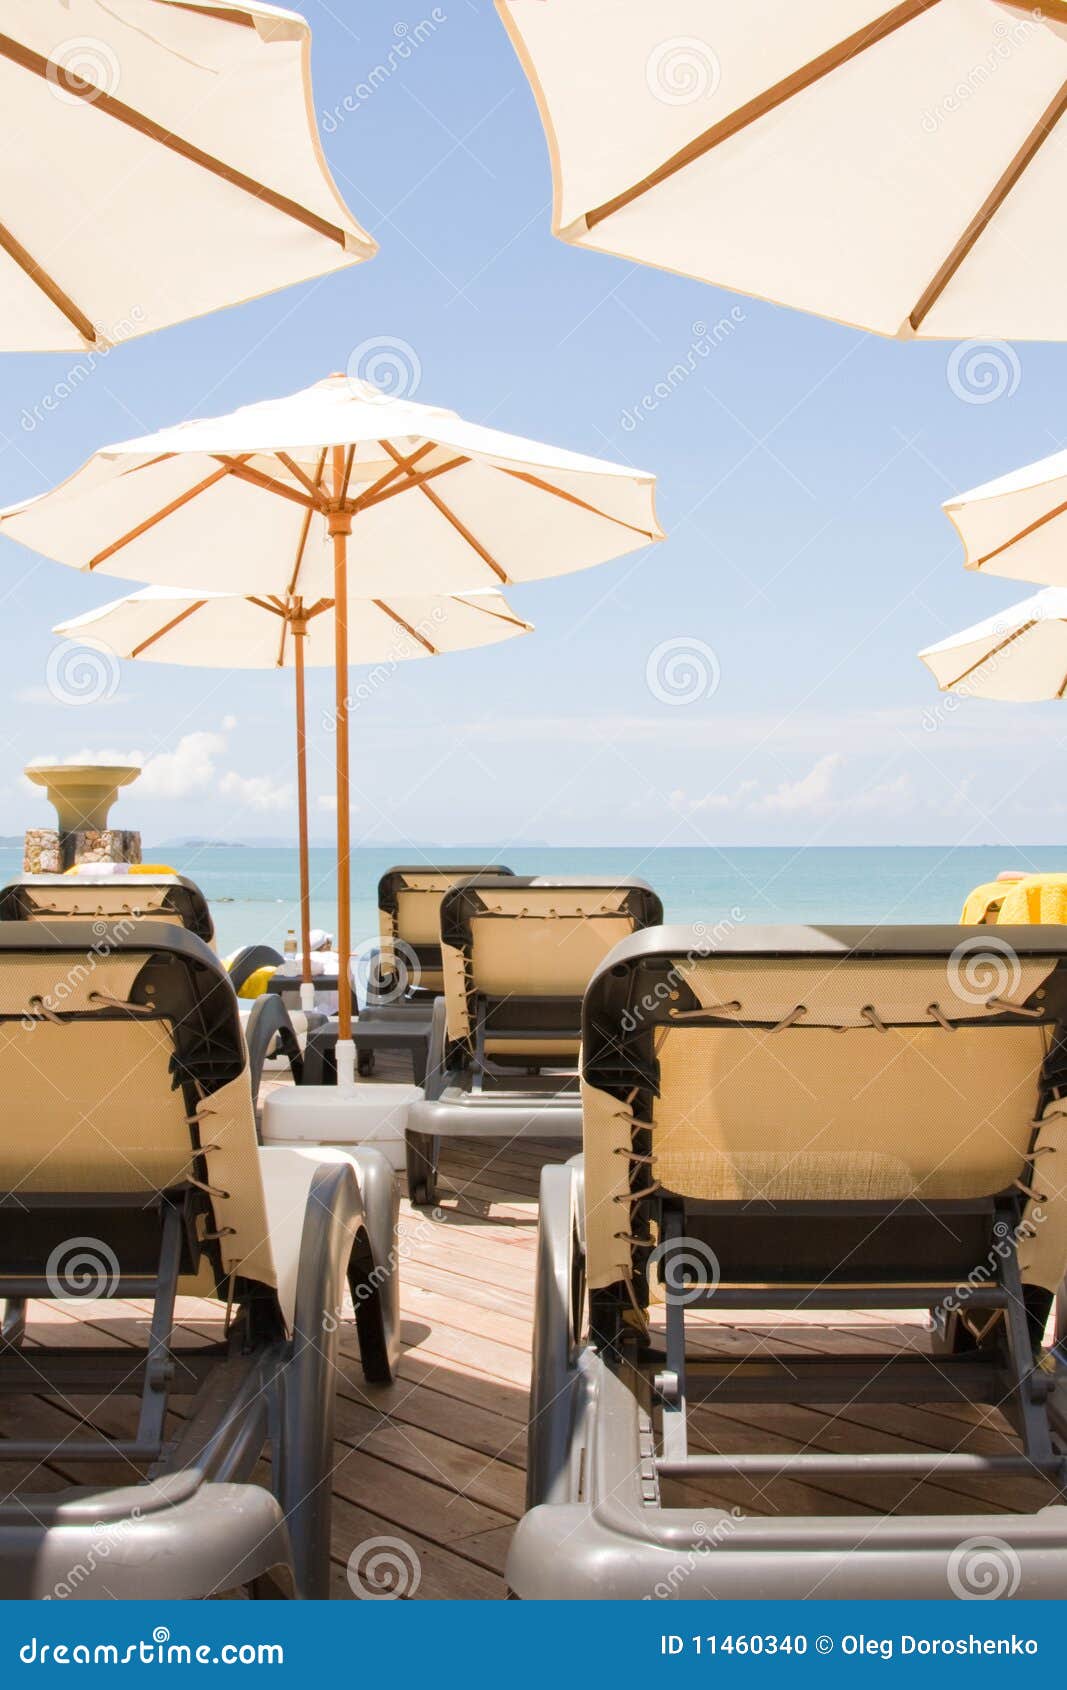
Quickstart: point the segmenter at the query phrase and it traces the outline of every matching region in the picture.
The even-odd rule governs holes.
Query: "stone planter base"
[[[25,834],[23,872],[29,874],[61,873],[76,864],[111,863],[141,863],[141,838],[138,831],[121,829],[85,830],[61,833],[56,829],[28,829]]]

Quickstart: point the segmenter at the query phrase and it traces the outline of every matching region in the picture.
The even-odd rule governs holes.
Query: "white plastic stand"
[[[337,1088],[342,1089],[353,1089],[356,1083],[356,1048],[354,1039],[340,1040],[336,1041],[336,1058]]]
[[[263,1101],[262,1130],[265,1145],[370,1145],[381,1152],[397,1172],[406,1165],[405,1132],[410,1105],[423,1099],[423,1088],[408,1084],[361,1081],[347,1090],[330,1086],[283,1086],[273,1089]]]

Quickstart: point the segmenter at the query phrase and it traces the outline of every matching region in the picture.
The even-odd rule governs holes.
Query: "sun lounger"
[[[0,1298],[5,1299],[0,1392],[105,1401],[111,1419],[119,1396],[140,1400],[129,1431],[104,1437],[89,1420],[61,1436],[0,1439],[0,1459],[29,1471],[0,1505],[0,1596],[41,1597],[64,1593],[75,1568],[77,1597],[195,1598],[248,1586],[254,1594],[324,1597],[328,1592],[333,1409],[343,1294],[351,1290],[364,1375],[379,1382],[391,1379],[399,1347],[393,1174],[375,1152],[259,1145],[237,1002],[221,964],[204,942],[174,923],[139,920],[134,927],[70,919],[53,931],[36,920],[0,923],[0,1080],[4,1101],[0,1135]],[[150,1299],[152,1312],[146,1349],[95,1343],[24,1346],[26,1299],[80,1296]],[[67,1468],[104,1461],[129,1469],[130,1481],[35,1494],[34,1472],[55,1458]],[[174,1344],[175,1297],[183,1293],[217,1299],[221,1341]],[[270,1490],[253,1478],[262,1453],[270,1455]],[[170,1412],[174,1398],[186,1399],[181,1421]]]
[[[458,881],[482,874],[511,875],[512,869],[500,864],[392,866],[380,879],[378,889],[380,946],[369,958],[365,995],[355,1031],[360,1074],[372,1074],[375,1050],[404,1049],[412,1054],[415,1079],[420,1084],[424,1080],[433,1003],[443,990],[440,927],[441,899]],[[422,1046],[412,1045],[412,1034],[421,1035]]]
[[[413,1203],[435,1202],[440,1139],[447,1136],[512,1137],[520,1134],[578,1139],[582,1128],[576,1069],[582,995],[593,973],[614,945],[639,929],[662,921],[661,901],[645,882],[489,875],[458,882],[444,897],[440,912],[444,994],[435,1007],[424,1101],[411,1106],[407,1134],[409,1190]]]
[[[83,871],[77,875],[24,876],[8,884],[0,893],[0,920],[35,919],[58,931],[60,922],[97,920],[121,922],[146,918],[180,925],[213,947],[215,941],[214,926],[209,906],[201,889],[191,880],[171,872],[157,875],[95,876]]]
[[[183,927],[214,947],[215,937],[210,908],[202,890],[192,881],[168,871],[157,874],[95,877],[85,871],[76,876],[26,876],[0,890],[0,920],[29,920],[41,923],[48,933],[61,934],[67,922],[92,922],[94,929],[115,922],[127,934],[144,919]],[[277,999],[277,1009],[254,1012],[255,999],[241,1001],[242,1017],[248,1039],[249,1066],[254,1097],[258,1098],[260,1078],[267,1058],[284,1058],[295,1084],[303,1080],[302,1041],[325,1017],[315,1016],[309,1029],[307,1016],[288,1012]],[[248,946],[225,966],[235,992],[272,953],[265,947]]]
[[[528,1511],[509,1552],[509,1587],[523,1598],[946,1598],[960,1595],[969,1544],[991,1541],[1015,1596],[1061,1598],[1067,1577],[1067,1509],[1058,1503],[1026,1513],[936,1514],[867,1512],[798,1518],[775,1512],[779,1481],[856,1485],[891,1474],[906,1480],[1001,1479],[1007,1509],[1023,1476],[1045,1475],[1053,1497],[1066,1480],[1064,1363],[1035,1354],[1067,1257],[1067,935],[1062,928],[999,928],[996,945],[966,928],[755,928],[715,946],[685,927],[642,933],[618,947],[592,980],[583,1009],[583,1163],[543,1170],[530,1437]],[[686,1422],[693,1405],[996,1403],[1012,1421],[1021,1448],[992,1456],[958,1451],[952,1420],[943,1420],[945,1452],[845,1454],[836,1438],[787,1456],[748,1437],[740,1454],[693,1447]],[[858,1354],[776,1356],[766,1341],[750,1359],[696,1352],[686,1324],[700,1310],[930,1310],[936,1320],[927,1348],[888,1355],[869,1345]],[[679,1487],[744,1481],[758,1481],[760,1517],[679,1497]]]

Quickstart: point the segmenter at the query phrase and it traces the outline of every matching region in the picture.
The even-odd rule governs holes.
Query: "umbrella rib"
[[[207,601],[199,600],[188,606],[164,625],[133,648],[130,655],[134,659],[188,618],[203,608]]]
[[[316,480],[311,477],[287,454],[276,450],[275,455],[280,463],[302,484],[318,508],[325,511],[326,503]]]
[[[657,538],[653,533],[603,511],[576,495],[559,488],[529,472],[513,469],[500,465],[504,473],[566,501],[592,514],[651,540]]]
[[[975,567],[980,568],[1055,519],[1067,512],[1067,500],[1035,520],[1009,539],[1003,542],[993,550],[978,559]]]
[[[370,601],[396,624],[423,646],[430,655],[441,655],[437,648],[385,602],[379,599],[374,599]]]
[[[166,505],[105,548],[89,560],[88,569],[92,570],[173,513],[233,472],[230,467],[226,466],[216,471],[172,500]]]
[[[395,481],[411,466],[415,465],[420,459],[435,448],[436,442],[429,441],[406,459],[402,458],[367,488],[352,504],[352,514],[356,514],[382,490]]]
[[[367,509],[372,508],[392,497],[410,491],[423,483],[470,462],[467,456],[459,456],[429,470],[410,475],[410,479],[397,483],[393,478],[399,473],[406,473],[407,464],[413,463],[414,459],[406,460],[405,472],[392,471],[390,478],[392,484],[370,496],[370,491],[356,502],[353,508],[353,514],[358,514]]]
[[[45,269],[39,264],[6,226],[0,223],[0,246],[29,279],[49,300],[91,346],[97,344],[98,336],[95,326]]]
[[[908,323],[913,330],[917,331],[973,249],[981,236],[1067,110],[1067,82],[1065,82],[1019,149],[909,314]]]
[[[422,481],[417,481],[418,489],[434,506],[494,573],[502,583],[507,583],[509,578],[506,572],[437,493]],[[378,442],[399,467],[406,467],[402,456],[385,440]]]
[[[219,453],[211,453],[212,457],[221,464],[236,478],[295,503],[308,510],[315,508],[313,502],[304,494],[261,471],[250,468],[247,461],[252,454],[247,454],[243,457],[235,458]]]
[[[276,210],[281,212],[344,248],[347,243],[346,231],[309,209],[205,151],[93,84],[9,36],[0,34],[0,57],[58,87],[66,94],[84,101],[95,110],[108,116]]]
[[[654,170],[627,189],[586,213],[584,220],[586,228],[591,229],[781,105],[933,8],[941,0],[904,0],[899,4],[762,92],[696,137]]]
[[[990,661],[1017,639],[1039,624],[1037,619],[1031,619],[1010,634],[973,663],[960,675],[950,682],[942,690],[951,690]]]
[[[488,608],[461,595],[453,595],[456,601],[476,612],[532,632],[532,625],[521,618]]]
[[[287,589],[287,597],[295,595],[298,580],[309,535],[313,511],[311,506],[309,506],[303,523],[292,574]],[[321,451],[314,478],[314,490],[317,498],[322,498],[321,487],[328,449],[324,447]]]

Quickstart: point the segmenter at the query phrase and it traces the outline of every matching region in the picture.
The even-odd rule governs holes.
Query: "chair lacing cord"
[[[612,1202],[616,1204],[635,1202],[655,1194],[663,1189],[662,1183],[656,1180],[646,1187],[635,1191],[628,1191],[613,1197]]]
[[[619,1145],[613,1149],[613,1155],[627,1157],[630,1161],[638,1164],[651,1165],[654,1159],[653,1155],[640,1153]]]
[[[34,1013],[37,1018],[43,1018],[56,1025],[64,1025],[64,1018],[49,1007],[40,995],[34,995],[29,998],[29,1007]]]
[[[741,1001],[732,1000],[724,1003],[707,1005],[694,1009],[683,1009],[671,1008],[670,1015],[673,1020],[680,1021],[721,1014],[738,1014],[742,1008]]]
[[[93,990],[88,995],[88,1001],[98,1003],[106,1007],[123,1010],[132,1015],[155,1015],[156,1011],[153,1006],[136,1004]]]
[[[201,1235],[201,1242],[213,1241],[217,1241],[229,1236],[236,1236],[236,1231],[235,1227],[225,1226],[215,1231],[206,1232]]]
[[[791,1011],[768,1030],[773,1034],[790,1028],[802,1017],[808,1013],[805,1005],[796,1005]]]
[[[885,1024],[872,1005],[867,1005],[860,1009],[860,1016],[870,1026],[884,1035],[888,1030]]]
[[[961,1319],[965,1329],[980,1344],[989,1333],[1003,1317],[1004,1312],[1001,1308],[992,1312],[983,1324],[979,1325],[972,1317],[965,1313],[961,1314]]]
[[[957,1030],[956,1026],[946,1017],[939,1004],[932,1003],[927,1006],[926,1013],[939,1025],[946,1031],[953,1032]]]
[[[986,1008],[1004,1010],[1033,1019],[1044,1019],[1046,1011],[1041,1008],[1032,1008],[1025,1005],[1020,1005],[994,995],[986,1001]]]
[[[1019,1177],[1013,1183],[1014,1188],[1018,1190],[1032,1201],[1038,1204],[1043,1204],[1049,1200],[1048,1194],[1038,1192]]]
[[[200,1190],[210,1196],[224,1200],[228,1200],[231,1195],[228,1191],[201,1181],[190,1175],[186,1177],[187,1183]]]

